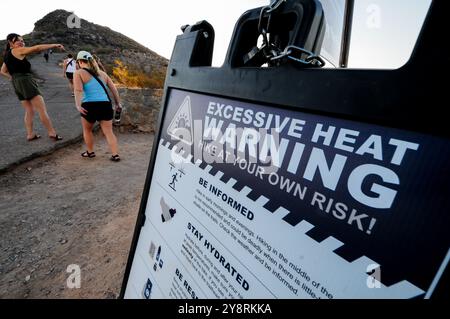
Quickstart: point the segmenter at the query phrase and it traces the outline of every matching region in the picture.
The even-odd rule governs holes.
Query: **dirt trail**
[[[118,163],[109,162],[109,151],[105,140],[101,133],[96,134],[96,159],[81,159],[80,154],[84,149],[84,145],[80,143],[57,151],[51,155],[27,162],[0,176],[0,298],[116,298],[119,293],[137,214],[153,141],[153,135],[128,133],[117,133],[122,161]],[[66,281],[70,274],[65,271],[70,264],[80,265],[81,271],[81,289],[67,289]]]

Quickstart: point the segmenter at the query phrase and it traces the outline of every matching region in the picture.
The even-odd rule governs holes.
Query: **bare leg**
[[[81,117],[81,119],[83,130],[83,135],[85,143],[87,147],[87,151],[91,153],[92,152],[94,151],[94,137],[92,131],[94,124],[87,121],[85,118]]]
[[[33,126],[34,111],[33,108],[32,104],[27,100],[22,100],[21,103],[25,110],[25,114],[24,118],[25,126],[27,133],[27,138],[29,139],[34,137]]]
[[[113,156],[118,154],[118,146],[117,139],[113,132],[112,121],[112,120],[108,121],[100,121],[100,125],[103,133],[104,134],[109,145]]]
[[[69,84],[71,89],[71,93],[74,94],[74,91],[73,80],[69,79]]]
[[[31,99],[31,103],[33,106],[34,110],[38,112],[40,117],[41,121],[46,128],[49,136],[53,136],[57,135],[52,125],[51,121],[47,112],[46,106],[43,97],[39,95]]]

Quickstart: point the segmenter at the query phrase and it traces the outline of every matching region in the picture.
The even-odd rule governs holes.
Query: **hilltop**
[[[127,86],[156,87],[162,87],[168,63],[168,60],[151,50],[126,36],[107,27],[93,23],[81,18],[80,28],[69,28],[67,24],[68,17],[73,13],[63,10],[56,10],[51,12],[35,23],[34,30],[30,33],[23,36],[28,46],[43,43],[60,43],[64,45],[67,51],[75,55],[80,50],[87,50],[99,56],[110,74],[114,77],[116,81]],[[6,43],[0,40],[0,47],[4,47]]]

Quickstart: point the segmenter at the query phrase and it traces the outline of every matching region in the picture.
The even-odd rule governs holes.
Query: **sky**
[[[26,34],[33,30],[35,22],[53,10],[62,9],[72,12],[84,19],[97,24],[106,26],[133,39],[159,54],[169,59],[177,36],[181,33],[180,26],[187,24],[192,25],[201,20],[207,20],[215,29],[215,43],[213,65],[220,66],[223,62],[235,24],[240,16],[247,10],[269,4],[270,0],[189,0],[158,1],[154,0],[129,0],[125,1],[109,0],[96,0],[88,2],[45,0],[34,1],[24,0],[20,5],[25,9],[18,13],[19,8],[15,7],[13,14],[8,14],[8,10],[2,12],[0,23],[0,37],[5,38],[8,33]],[[431,0],[356,0],[354,32],[351,45],[350,67],[389,68],[400,67],[408,60],[417,38]],[[322,0],[326,1],[339,1],[337,0]]]
[[[9,16],[3,10],[0,22],[0,37],[5,38],[8,33],[26,34],[33,30],[35,22],[50,12],[57,9],[63,9],[74,13],[81,18],[100,25],[106,26],[133,39],[166,58],[170,58],[177,35],[181,34],[180,26],[188,24],[192,25],[201,20],[206,20],[214,27],[215,35],[214,61],[216,65],[221,65],[224,59],[235,23],[242,14],[247,10],[269,4],[270,0],[230,0],[226,1],[200,0],[173,0],[167,1],[145,0],[128,0],[124,1],[110,0],[96,0],[87,2],[71,1],[49,0],[30,1],[24,0],[22,5],[27,9]]]
[[[360,68],[368,65],[372,68],[397,68],[405,64],[408,60],[415,45],[422,26],[431,3],[431,0],[355,0],[353,29],[350,48],[349,67]]]

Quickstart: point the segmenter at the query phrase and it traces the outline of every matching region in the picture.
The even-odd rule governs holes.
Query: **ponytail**
[[[98,65],[94,58],[90,58],[89,57],[88,62],[90,68],[96,76],[100,76],[99,75],[100,70]]]

